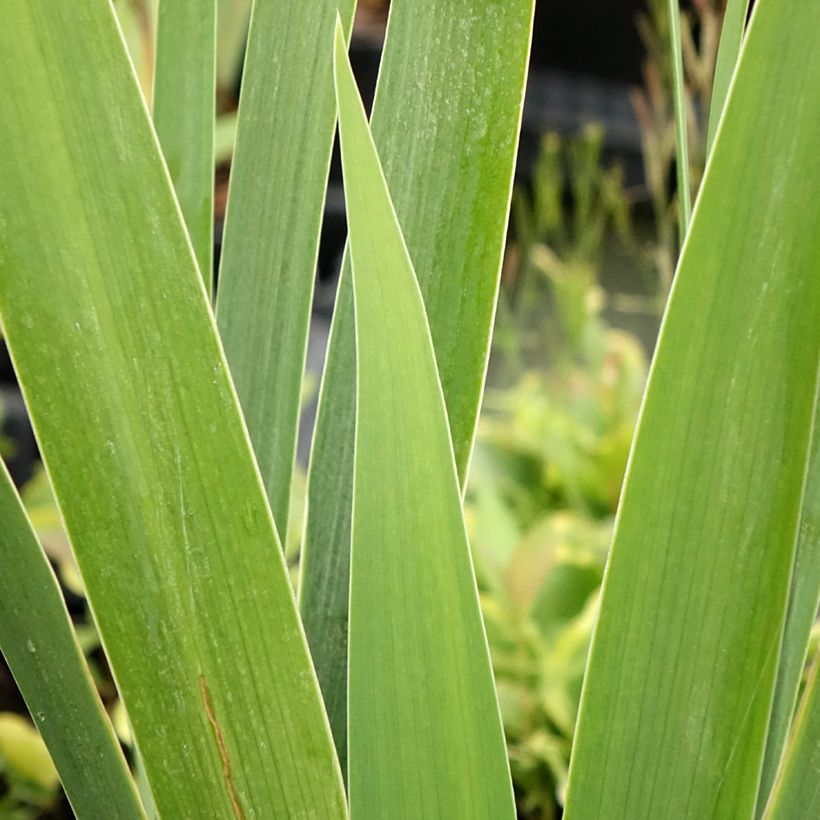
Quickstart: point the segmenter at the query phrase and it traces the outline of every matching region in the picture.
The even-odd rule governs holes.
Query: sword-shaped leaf
[[[820,664],[815,663],[794,726],[782,768],[774,787],[769,804],[764,814],[765,820],[794,820],[798,818],[811,818],[820,816],[820,732],[820,686],[818,680]]]
[[[55,764],[67,796],[78,818],[112,817],[127,820],[144,816],[135,788],[112,728],[104,712],[73,630],[63,599],[52,570],[33,531],[5,467],[0,464],[0,647]]]
[[[708,124],[707,151],[711,152],[717,130],[726,102],[732,77],[738,61],[744,35],[749,4],[749,0],[728,0],[723,20],[715,68]]]
[[[465,480],[482,392],[506,229],[531,35],[533,0],[446,1],[393,0],[372,121],[373,132],[425,301],[447,407],[459,476]],[[346,264],[339,287],[311,457],[308,510],[300,590],[300,607],[340,756],[345,751],[350,528],[355,410],[355,351],[349,270]]]
[[[786,619],[781,650],[758,799],[758,814],[765,806],[779,767],[796,708],[800,683],[803,673],[811,630],[817,615],[820,598],[820,428],[816,417],[811,457],[802,511]]]
[[[348,30],[356,1],[314,0],[256,0],[252,16],[243,79],[217,298],[217,313],[220,332],[279,532],[286,533],[307,338],[322,217],[335,126],[331,42],[338,4]]]
[[[346,809],[338,767],[278,541],[191,248],[109,4],[91,0],[55,4],[49,0],[9,0],[0,29],[0,116],[5,141],[0,156],[0,315],[51,480],[160,815],[169,817],[282,816],[344,817]]]
[[[515,816],[506,752],[462,511],[461,494],[443,396],[421,294],[390,197],[347,57],[341,26],[336,37],[336,75],[342,154],[351,249],[357,347],[357,416],[355,440],[349,663],[349,794],[352,817],[361,820],[390,817],[398,808],[406,817],[498,820]]]
[[[749,817],[753,813],[788,597],[809,450],[820,357],[820,199],[817,195],[820,161],[814,132],[820,117],[820,3],[786,4],[773,0],[758,0],[686,243],[659,340],[620,507],[585,684],[571,766],[567,820],[602,817]]]
[[[160,0],[158,17],[156,66],[154,79],[153,116],[155,126],[206,288],[210,294],[212,286],[214,165],[216,0]]]

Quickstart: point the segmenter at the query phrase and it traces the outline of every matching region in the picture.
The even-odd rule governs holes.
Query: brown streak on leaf
[[[204,675],[200,675],[199,680],[200,694],[208,720],[214,732],[217,747],[222,764],[223,774],[234,813],[238,820],[244,820],[244,814],[234,785],[230,760],[220,724],[213,710],[209,690]]]

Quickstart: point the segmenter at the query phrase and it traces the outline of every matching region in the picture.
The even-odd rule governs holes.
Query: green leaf
[[[291,0],[258,0],[253,13],[245,66],[220,270],[217,309],[219,329],[279,532],[286,533],[299,416],[301,388],[320,232],[335,124],[331,43],[337,0],[317,0],[295,3]],[[339,3],[347,30],[352,19],[354,0]]]
[[[571,768],[566,819],[612,817],[750,817],[753,812],[786,609],[809,449],[820,356],[820,276],[820,200],[816,191],[820,168],[813,124],[820,120],[820,4],[789,5],[772,0],[758,0],[728,105],[704,181],[661,332],[620,507],[584,691]]]
[[[707,155],[711,153],[718,126],[725,106],[731,82],[739,57],[744,35],[749,4],[749,0],[727,0],[723,21],[716,61],[708,124],[707,143]]]
[[[415,0],[394,0],[372,119],[373,132],[425,301],[448,412],[459,476],[466,476],[483,387],[503,249],[531,35],[533,0],[493,0],[476,4],[472,0],[420,3]],[[355,405],[355,353],[350,273],[346,264],[340,282],[322,386],[309,475],[309,505],[300,585],[300,607],[340,756],[344,758],[346,721],[348,589]]]
[[[812,627],[815,622],[820,601],[820,429],[816,418],[809,469],[804,497],[787,613],[768,734],[758,799],[758,814],[766,803],[780,763],[796,707]]]
[[[770,801],[764,814],[765,820],[793,820],[797,818],[810,818],[820,816],[820,780],[817,775],[820,770],[820,687],[818,683],[818,671],[820,664],[815,662],[793,730],[782,769],[775,784]]]
[[[336,37],[336,82],[354,288],[358,363],[350,613],[349,793],[352,818],[388,818],[398,805],[407,817],[475,818],[513,818],[515,813],[503,734],[462,511],[461,496],[444,401],[421,294],[393,207],[346,53],[344,34],[339,24]]]
[[[160,0],[159,4],[153,102],[154,123],[207,290],[212,289],[215,93],[215,39],[216,13],[215,0]]]
[[[5,190],[0,205],[0,315],[49,475],[160,815],[168,817],[292,816],[343,817],[346,811],[341,779],[281,551],[191,248],[109,4],[90,0],[62,5],[43,0],[11,0],[0,33],[0,76],[9,78],[0,99],[4,138],[0,169]]]
[[[691,197],[691,187],[689,167],[688,130],[687,106],[680,23],[680,9],[679,0],[668,0],[669,28],[672,70],[676,144],[676,167],[680,239],[682,245],[691,221],[692,210]]]
[[[120,749],[101,704],[75,636],[57,581],[32,529],[6,469],[0,463],[0,566],[0,647],[57,768],[73,810],[78,817],[140,818],[143,813]],[[21,758],[16,766],[45,787],[50,782],[53,765],[34,740],[29,740],[25,728],[7,721],[0,745],[0,752],[9,759],[16,754]]]

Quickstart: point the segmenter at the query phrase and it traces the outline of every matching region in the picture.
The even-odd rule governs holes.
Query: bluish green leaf
[[[215,0],[160,0],[158,17],[156,66],[154,79],[153,110],[154,123],[207,290],[212,288],[215,94],[215,59],[216,11]]]

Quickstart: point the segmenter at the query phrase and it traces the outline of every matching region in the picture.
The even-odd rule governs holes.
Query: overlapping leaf
[[[424,297],[446,402],[459,476],[466,475],[484,379],[504,241],[531,35],[533,0],[492,0],[476,4],[470,0],[393,1],[372,121],[374,136]],[[300,591],[300,607],[340,755],[345,748],[347,672],[346,668],[353,432],[355,420],[355,351],[349,269],[342,274],[323,381],[309,477],[309,502]]]
[[[329,49],[338,6],[349,28],[356,0],[296,2],[292,0],[257,0],[252,17],[244,73],[220,270],[217,315],[221,335],[275,519],[282,535],[286,533],[307,337],[322,216],[335,123],[331,53]]]
[[[421,295],[386,185],[346,53],[342,30],[337,28],[336,77],[355,301],[357,353],[357,417],[355,439],[353,521],[351,559],[349,675],[349,793],[352,818],[386,818],[399,807],[407,817],[485,818],[495,820],[515,817],[505,746],[462,511],[461,496],[443,396]]]
[[[34,720],[47,745],[75,814],[81,819],[104,816],[130,819],[143,817],[142,809],[120,748],[104,712],[73,630],[55,577],[31,527],[9,476],[0,462],[0,563],[3,569],[0,579],[0,649],[12,672]]]
[[[88,0],[56,5],[48,0],[10,0],[0,32],[0,112],[5,144],[0,154],[0,315],[44,458],[160,815],[169,817],[282,816],[343,817],[346,811],[341,779],[280,548],[193,255],[109,4]]]
[[[158,17],[157,48],[153,101],[153,115],[154,123],[207,290],[212,288],[215,89],[216,0],[160,0]]]

